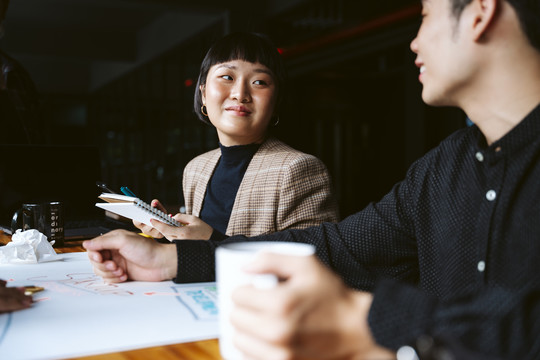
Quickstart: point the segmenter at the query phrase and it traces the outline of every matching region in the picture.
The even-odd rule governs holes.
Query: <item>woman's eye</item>
[[[232,80],[232,76],[228,75],[223,75],[220,77],[226,80]]]
[[[253,84],[258,85],[267,85],[267,82],[263,80],[257,80],[253,82],[255,83]]]

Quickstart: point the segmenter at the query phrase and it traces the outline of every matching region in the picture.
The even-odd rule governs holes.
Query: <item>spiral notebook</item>
[[[97,198],[99,198],[107,202],[103,203],[96,203],[95,206],[124,217],[152,226],[149,219],[155,219],[172,226],[183,226],[183,224],[177,221],[170,216],[136,197],[131,197],[119,194],[103,193]]]

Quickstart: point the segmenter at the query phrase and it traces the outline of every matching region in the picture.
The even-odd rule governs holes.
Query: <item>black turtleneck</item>
[[[238,189],[248,166],[253,156],[260,146],[260,144],[256,144],[242,145],[227,147],[220,144],[221,153],[221,157],[212,176],[208,184],[200,216],[201,219],[214,228],[213,238],[221,234],[215,234],[216,230],[222,234],[225,234]]]

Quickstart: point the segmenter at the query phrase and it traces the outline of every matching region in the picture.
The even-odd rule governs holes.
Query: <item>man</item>
[[[39,104],[37,91],[34,84],[29,75],[22,65],[2,51],[0,51],[0,118],[2,122],[0,126],[3,135],[0,141],[2,143],[14,143],[29,144],[43,142],[43,135],[39,125],[38,108]],[[4,33],[3,24],[9,4],[9,0],[0,0],[0,39]]]
[[[236,345],[251,359],[386,359],[403,345],[415,345],[417,340],[428,336],[441,344],[454,344],[471,358],[540,359],[540,205],[540,0],[423,0],[423,23],[410,48],[416,53],[425,103],[439,106],[456,106],[463,109],[475,124],[453,134],[411,167],[405,179],[394,187],[383,199],[340,223],[258,237],[251,240],[311,242],[316,245],[318,258],[340,276],[335,275],[313,258],[297,258],[268,254],[262,256],[246,270],[255,273],[274,273],[284,280],[274,289],[259,290],[249,287],[240,288],[233,296],[237,306],[231,318],[238,331]],[[123,233],[114,233],[85,243],[96,272],[112,283],[129,279],[192,281],[211,280],[215,242],[179,241],[176,247],[161,245]],[[225,241],[242,241],[238,236]]]

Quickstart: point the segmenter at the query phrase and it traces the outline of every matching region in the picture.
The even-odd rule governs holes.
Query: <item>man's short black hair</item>
[[[513,7],[517,14],[522,28],[532,46],[540,52],[540,0],[497,0],[500,1],[506,1]],[[456,19],[458,19],[466,6],[470,4],[473,0],[450,0],[452,12]]]
[[[206,123],[210,123],[208,117],[201,114],[202,100],[202,95],[200,89],[200,85],[205,85],[208,73],[211,67],[218,64],[234,60],[241,60],[264,65],[271,71],[275,81],[277,94],[274,115],[278,114],[281,103],[284,96],[286,76],[285,68],[282,57],[275,45],[271,42],[269,38],[261,34],[245,32],[239,32],[227,35],[219,40],[210,48],[202,62],[198,79],[195,90],[194,103],[194,110],[200,120]]]

